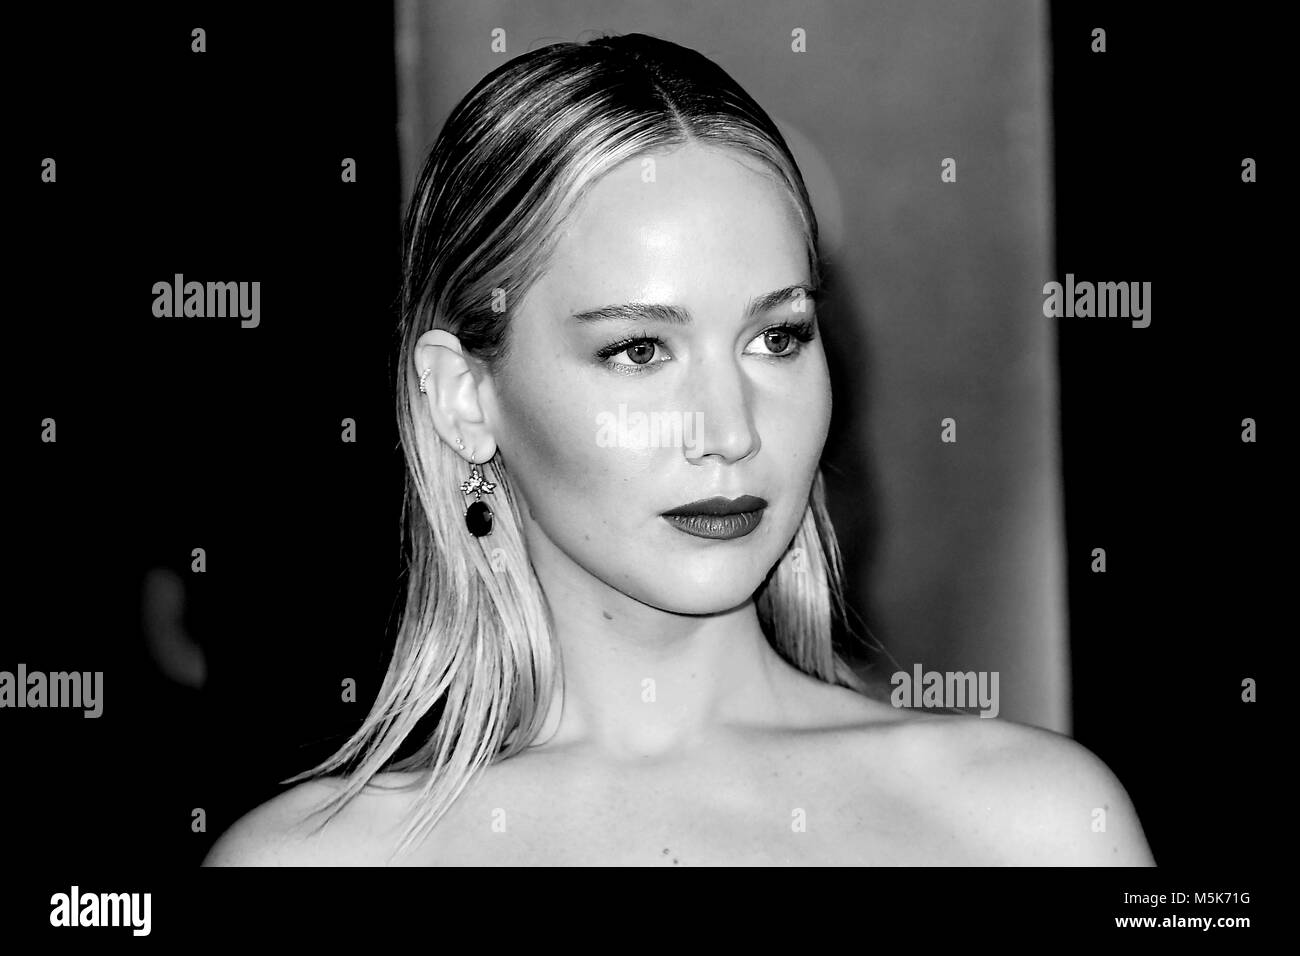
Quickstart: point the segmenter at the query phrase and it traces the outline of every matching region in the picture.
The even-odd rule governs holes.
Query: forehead
[[[535,290],[552,305],[568,309],[627,298],[657,301],[699,302],[749,296],[807,279],[808,263],[805,236],[792,198],[767,170],[733,151],[691,144],[668,154],[634,158],[611,171],[590,189],[559,235],[549,271]]]

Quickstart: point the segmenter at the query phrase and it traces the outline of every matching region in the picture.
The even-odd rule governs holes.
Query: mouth
[[[760,497],[745,495],[735,499],[717,497],[693,502],[663,513],[662,517],[680,531],[698,537],[718,539],[734,539],[750,534],[758,527],[768,503]]]

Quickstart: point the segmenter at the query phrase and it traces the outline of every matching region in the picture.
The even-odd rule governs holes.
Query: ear
[[[465,354],[457,337],[444,329],[435,329],[422,334],[413,351],[416,378],[424,376],[425,392],[417,394],[419,399],[427,402],[431,419],[439,436],[467,460],[480,463],[490,460],[497,451],[495,438],[484,414],[484,405],[480,398],[480,389],[492,387],[473,358]],[[458,435],[464,443],[463,450],[456,442]]]

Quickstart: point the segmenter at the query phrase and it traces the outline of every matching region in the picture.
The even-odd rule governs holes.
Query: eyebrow
[[[669,324],[690,324],[693,320],[690,312],[679,306],[663,304],[634,302],[606,306],[574,313],[572,318],[582,323],[615,320],[633,320],[662,322]],[[745,316],[747,320],[779,306],[802,298],[815,303],[822,297],[819,289],[800,284],[796,284],[755,297],[746,305]]]

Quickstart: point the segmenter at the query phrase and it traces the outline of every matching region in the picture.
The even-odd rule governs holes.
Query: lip
[[[765,509],[761,509],[729,514],[713,515],[699,513],[682,515],[664,513],[663,517],[666,521],[682,532],[697,537],[715,539],[735,539],[749,534],[755,530],[761,522]]]
[[[762,498],[750,495],[743,495],[735,499],[729,499],[721,496],[698,500],[664,512],[663,517],[678,517],[707,516],[714,517],[737,516],[748,513],[760,512],[767,507],[768,502]]]

